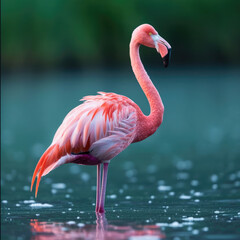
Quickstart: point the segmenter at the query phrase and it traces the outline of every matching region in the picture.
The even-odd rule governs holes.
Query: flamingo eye
[[[149,32],[149,36],[153,35],[151,34],[153,33]]]

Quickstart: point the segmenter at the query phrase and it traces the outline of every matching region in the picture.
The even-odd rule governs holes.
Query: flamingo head
[[[144,25],[141,25],[134,30],[133,35],[138,42],[139,43],[145,46],[153,48],[156,48],[157,52],[159,52],[163,60],[163,63],[166,68],[168,66],[171,54],[171,47],[169,43],[158,34],[158,33],[151,25],[147,24],[142,24]]]

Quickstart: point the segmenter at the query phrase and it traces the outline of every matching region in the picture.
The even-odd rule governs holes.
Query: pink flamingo
[[[78,106],[68,113],[56,133],[51,144],[40,159],[36,167],[32,178],[31,191],[36,177],[38,175],[36,186],[35,196],[37,196],[38,189],[41,177],[47,174],[54,169],[59,166],[66,163],[73,163],[85,165],[97,165],[96,212],[104,213],[104,207],[108,167],[110,160],[120,153],[132,143],[141,141],[153,134],[161,124],[163,119],[164,107],[160,96],[149,77],[140,59],[139,52],[140,45],[155,48],[160,54],[163,59],[164,66],[167,67],[171,51],[171,47],[168,42],[158,35],[157,31],[150,24],[142,24],[133,31],[130,46],[130,58],[133,71],[139,83],[149,102],[151,111],[149,116],[145,116],[137,104],[127,97],[113,93],[98,92],[101,95],[91,96],[87,96],[82,99],[84,103]],[[101,166],[103,166],[102,175],[102,183],[100,183],[101,179]]]

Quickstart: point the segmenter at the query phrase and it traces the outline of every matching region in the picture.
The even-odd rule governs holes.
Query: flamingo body
[[[114,93],[109,93],[99,92],[101,95],[83,97],[84,103],[78,106],[69,112],[58,129],[49,148],[46,151],[41,158],[34,172],[32,184],[34,183],[35,178],[38,172],[38,180],[36,188],[36,195],[38,188],[40,178],[59,166],[66,163],[76,163],[84,165],[95,165],[107,162],[126,148],[133,140],[136,132],[137,116],[136,104],[128,98]]]
[[[162,121],[164,108],[159,94],[147,74],[141,62],[139,55],[139,48],[140,44],[150,47],[155,47],[160,53],[165,61],[168,51],[170,45],[163,39],[159,36],[154,28],[148,24],[144,24],[135,29],[133,33],[130,45],[130,54],[132,67],[138,81],[150,103],[151,112],[149,116],[145,116],[137,105],[130,99],[124,96],[112,93],[99,92],[99,95],[93,96],[86,96],[81,100],[85,102],[78,106],[68,113],[56,133],[51,144],[40,159],[35,169],[32,180],[31,187],[32,188],[36,177],[38,176],[35,195],[37,195],[39,185],[41,177],[47,174],[54,169],[59,166],[66,163],[73,163],[85,165],[97,165],[97,189],[96,212],[104,212],[104,205],[107,177],[108,165],[111,159],[120,153],[132,143],[140,141],[153,134],[160,125]],[[102,184],[100,184],[101,176],[101,164],[103,168]]]

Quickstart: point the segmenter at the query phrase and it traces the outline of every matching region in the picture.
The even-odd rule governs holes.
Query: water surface
[[[208,71],[148,71],[161,94],[165,107],[164,121],[159,130],[151,137],[140,143],[134,144],[110,162],[105,215],[95,215],[95,193],[96,167],[92,166],[65,165],[55,170],[42,179],[37,199],[29,190],[32,173],[39,158],[50,143],[57,128],[68,111],[79,104],[78,100],[87,95],[94,94],[98,91],[114,92],[128,96],[140,106],[147,115],[149,110],[147,102],[131,72],[91,73],[29,75],[25,74],[3,77],[2,86],[2,137],[1,210],[2,239],[155,239],[240,239],[240,107],[240,72],[235,70],[224,71],[219,69]]]

